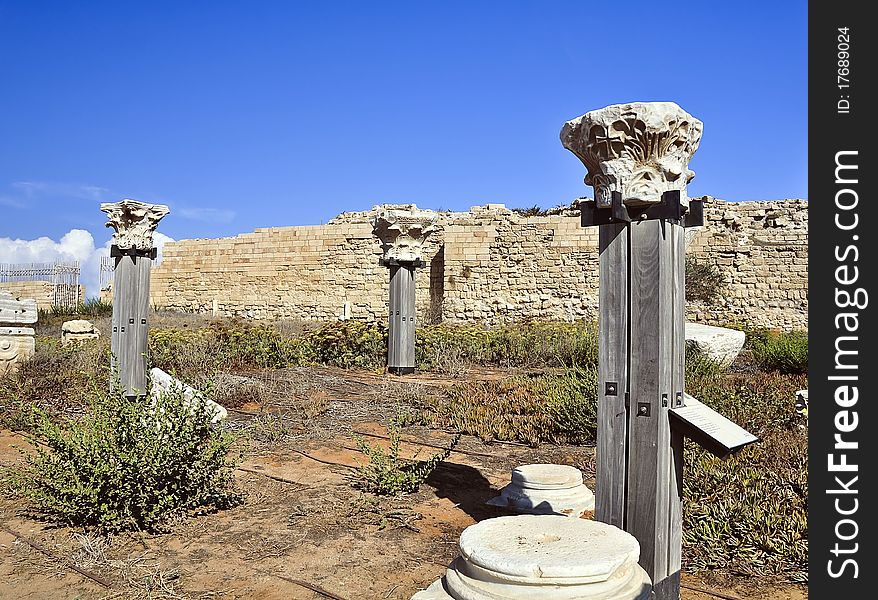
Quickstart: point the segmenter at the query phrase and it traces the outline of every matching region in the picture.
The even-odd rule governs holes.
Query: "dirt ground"
[[[187,517],[163,534],[126,534],[108,538],[35,520],[20,500],[4,496],[0,501],[0,599],[213,599],[310,600],[330,598],[349,600],[406,600],[440,576],[456,554],[460,531],[479,520],[510,513],[484,504],[509,482],[510,469],[521,463],[548,462],[570,464],[582,469],[586,484],[594,490],[594,448],[570,446],[531,447],[506,443],[489,443],[464,435],[451,455],[416,493],[396,498],[378,498],[352,486],[356,466],[364,459],[351,437],[352,431],[381,436],[398,400],[426,393],[461,378],[425,376],[397,378],[372,373],[311,367],[240,375],[225,384],[242,388],[241,398],[250,400],[232,410],[226,427],[255,431],[243,463],[236,473],[237,487],[247,495],[244,504],[233,509]],[[763,581],[683,574],[683,599],[731,598],[805,600],[807,587],[773,585]],[[428,445],[447,446],[452,434],[411,425],[404,432],[403,456],[426,458],[439,450]],[[20,465],[27,442],[19,433],[0,430],[0,466]],[[498,378],[504,373],[486,370],[466,377]],[[379,437],[363,436],[369,443],[387,443]]]

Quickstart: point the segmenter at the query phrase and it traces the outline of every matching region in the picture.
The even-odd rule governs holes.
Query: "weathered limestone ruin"
[[[579,517],[587,511],[592,511],[595,505],[594,494],[584,483],[581,471],[577,467],[555,464],[529,464],[516,467],[512,472],[511,483],[503,488],[499,496],[488,501],[487,504],[506,508],[528,514],[552,514],[575,517]]]
[[[217,423],[227,418],[228,412],[223,406],[205,397],[203,393],[188,385],[159,368],[151,368],[150,373],[150,386],[149,397],[154,407],[160,395],[175,392],[183,394],[184,406],[192,413],[199,409],[209,413],[211,417],[211,423]]]
[[[415,369],[415,338],[416,320],[415,277],[416,269],[424,265],[422,251],[425,240],[433,230],[438,216],[436,212],[420,210],[414,204],[390,207],[375,207],[377,213],[372,222],[374,235],[380,240],[383,253],[380,263],[390,269],[388,331],[388,354],[387,363],[388,371],[398,374],[412,373]]]
[[[233,237],[174,241],[163,245],[163,262],[152,271],[152,304],[168,309],[211,314],[215,305],[218,316],[252,316],[258,319],[299,319],[325,322],[344,318],[383,322],[388,312],[384,268],[376,264],[383,251],[371,228],[377,209],[342,214],[323,225],[263,228]],[[598,274],[598,230],[581,227],[579,207],[555,210],[544,216],[524,216],[500,205],[476,206],[465,212],[439,212],[434,231],[425,238],[421,252],[425,266],[418,270],[416,284],[416,317],[421,324],[446,323],[496,324],[525,319],[554,320],[594,320],[597,316]],[[687,320],[712,325],[735,323],[783,329],[806,328],[808,313],[808,203],[802,200],[731,202],[703,196],[706,226],[687,230],[693,237],[686,255],[719,271],[725,283],[718,301],[708,303],[690,299],[687,306]],[[326,256],[332,256],[333,268],[326,268]]]
[[[109,217],[106,226],[114,229],[110,255],[115,259],[114,272],[114,293],[111,342],[112,359],[111,368],[112,386],[117,376],[122,389],[127,397],[147,394],[146,354],[147,350],[150,289],[152,262],[156,255],[156,249],[153,244],[153,234],[160,220],[169,213],[169,207],[162,205],[155,205],[127,199],[117,203],[102,203],[99,208]]]
[[[100,338],[100,332],[98,328],[88,320],[78,319],[66,321],[61,325],[61,345],[64,347],[85,342],[91,340],[95,340]]]
[[[618,528],[594,521],[554,515],[519,515],[484,520],[465,529],[459,540],[460,556],[448,568],[444,576],[425,590],[415,594],[411,600],[588,600],[648,600],[652,590],[648,575],[638,564],[640,548],[636,539]]]
[[[36,300],[15,298],[10,292],[0,291],[0,376],[17,371],[20,363],[35,355],[35,332],[33,328],[18,326],[36,323],[38,315]],[[3,326],[9,323],[16,326]]]
[[[590,112],[566,123],[561,132],[562,144],[582,161],[588,171],[584,182],[593,187],[598,208],[610,207],[612,192],[620,193],[626,205],[636,206],[660,203],[663,192],[674,190],[681,191],[681,203],[687,205],[686,187],[696,174],[688,168],[688,164],[700,143],[703,124],[672,102],[638,102],[610,106]]]

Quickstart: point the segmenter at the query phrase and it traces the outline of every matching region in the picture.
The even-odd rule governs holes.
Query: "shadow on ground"
[[[442,462],[425,482],[435,488],[436,496],[450,500],[477,522],[489,518],[500,516],[508,513],[497,507],[486,505],[485,502],[499,494],[499,490],[495,489],[479,470],[470,466],[447,462]]]

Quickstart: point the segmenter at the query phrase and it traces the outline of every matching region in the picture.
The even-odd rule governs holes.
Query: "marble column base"
[[[512,471],[512,482],[502,489],[500,496],[489,500],[487,504],[506,508],[528,514],[553,514],[580,517],[585,511],[594,511],[595,501],[593,492],[583,484],[582,474],[576,467],[552,464],[530,464],[517,467]]]
[[[460,557],[451,564],[443,577],[425,590],[415,594],[411,600],[648,600],[653,589],[648,575],[638,564],[640,546],[633,536],[615,527],[595,521],[568,518],[560,515],[520,515],[486,520],[467,528],[460,537]]]

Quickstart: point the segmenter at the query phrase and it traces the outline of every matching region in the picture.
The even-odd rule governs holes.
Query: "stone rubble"
[[[80,343],[91,340],[99,339],[101,335],[99,329],[88,320],[78,319],[64,322],[61,327],[61,343],[62,347]]]
[[[217,423],[227,418],[228,412],[224,407],[213,401],[203,397],[202,393],[158,368],[152,368],[150,372],[150,399],[154,404],[160,395],[175,389],[182,391],[187,406],[200,405],[206,410],[210,411],[212,415],[211,423]]]
[[[688,322],[685,325],[685,337],[687,345],[691,345],[701,352],[720,363],[727,366],[731,364],[743,348],[746,338],[745,332],[737,330]]]

